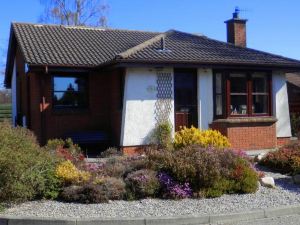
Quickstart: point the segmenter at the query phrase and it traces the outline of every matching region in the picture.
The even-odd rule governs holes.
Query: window
[[[53,76],[53,105],[55,109],[66,108],[85,108],[88,106],[87,91],[87,81],[86,77],[82,76]]]
[[[223,113],[223,84],[222,73],[216,73],[215,76],[215,108],[215,113],[217,116],[221,116]]]
[[[247,114],[247,99],[248,95],[247,88],[247,75],[245,74],[231,74],[229,75],[230,87],[230,115],[243,115]]]
[[[234,117],[238,116],[242,117],[249,116],[267,116],[271,115],[270,82],[270,76],[265,72],[238,72],[222,71],[214,74],[214,106],[215,117],[217,118]]]

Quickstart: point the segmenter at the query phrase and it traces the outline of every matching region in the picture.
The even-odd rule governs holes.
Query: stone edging
[[[292,206],[288,206],[264,209],[253,210],[246,212],[233,213],[227,214],[205,215],[166,217],[156,217],[134,218],[119,218],[103,219],[99,218],[81,219],[69,219],[60,218],[62,219],[52,218],[25,217],[5,216],[0,216],[0,225],[20,225],[18,224],[27,225],[94,225],[160,225],[166,225],[197,224],[205,224],[221,222],[235,222],[239,221],[269,218],[287,215],[291,215],[300,214],[300,205],[294,205]]]

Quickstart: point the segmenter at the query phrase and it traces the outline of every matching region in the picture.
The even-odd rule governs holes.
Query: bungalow
[[[170,30],[164,33],[111,29],[18,23],[12,23],[10,35],[5,78],[5,86],[12,89],[13,116],[13,124],[27,127],[33,131],[42,145],[50,138],[63,137],[71,133],[90,133],[100,131],[109,135],[110,145],[120,146],[127,153],[135,151],[148,144],[149,136],[158,123],[165,121],[169,121],[175,132],[182,126],[193,126],[203,129],[213,128],[218,130],[229,138],[233,148],[249,150],[274,148],[291,138],[290,117],[285,73],[300,71],[300,61],[252,49],[246,47],[246,20],[239,18],[239,13],[235,12],[232,19],[226,21],[228,43],[214,40],[202,35],[185,33],[175,30]]]

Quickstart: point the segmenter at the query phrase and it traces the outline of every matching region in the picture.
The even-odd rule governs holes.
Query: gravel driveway
[[[258,191],[254,194],[232,195],[225,195],[221,197],[212,199],[186,199],[177,201],[171,200],[147,199],[139,201],[114,201],[104,204],[91,204],[87,205],[83,204],[65,203],[54,201],[37,201],[29,202],[18,205],[6,210],[2,215],[34,216],[43,217],[64,218],[68,217],[77,218],[87,218],[100,217],[104,218],[121,217],[137,217],[160,216],[198,215],[209,214],[227,213],[244,211],[252,209],[262,209],[270,207],[293,205],[300,204],[300,187],[293,184],[290,176],[283,175],[266,171],[266,175],[274,177],[277,188],[273,189],[262,187],[260,186]]]

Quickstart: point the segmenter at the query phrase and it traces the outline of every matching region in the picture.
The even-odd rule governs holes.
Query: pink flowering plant
[[[156,197],[160,187],[159,180],[158,180],[156,171],[151,170],[147,169],[141,169],[143,170],[139,170],[129,173],[125,179],[125,182],[127,186],[128,192],[128,198],[131,199],[138,199],[150,197]]]
[[[162,191],[162,195],[164,198],[179,199],[188,198],[192,197],[193,192],[191,188],[189,183],[180,184],[174,181],[174,179],[166,173],[164,172],[160,172],[159,174],[158,172],[158,177],[161,187]]]

